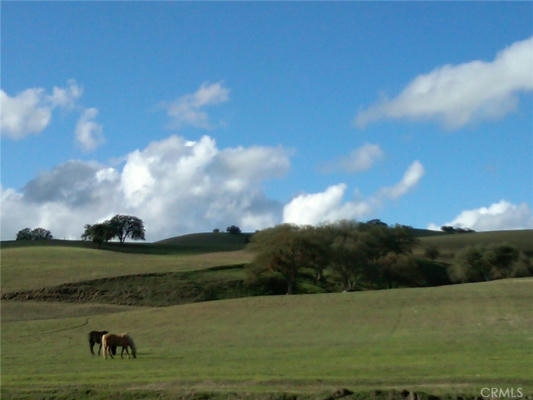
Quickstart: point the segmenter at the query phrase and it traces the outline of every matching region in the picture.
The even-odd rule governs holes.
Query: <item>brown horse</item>
[[[136,358],[136,348],[132,338],[127,334],[124,333],[119,335],[108,333],[102,336],[103,357],[106,359],[108,354],[113,358],[112,350],[113,346],[122,346],[121,359],[125,350],[129,359],[130,354],[127,347],[131,348],[133,358]]]

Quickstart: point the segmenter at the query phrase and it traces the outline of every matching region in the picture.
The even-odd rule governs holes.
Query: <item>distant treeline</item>
[[[412,251],[418,242],[413,228],[401,225],[390,226],[374,221],[359,223],[352,221],[341,221],[336,223],[319,226],[300,226],[284,224],[258,232],[252,236],[249,248],[255,252],[255,260],[247,267],[248,283],[279,286],[282,281],[288,294],[294,293],[296,288],[311,275],[315,285],[329,291],[337,289],[345,291],[413,286],[430,286],[461,282],[467,282],[533,275],[533,271],[530,261],[520,250],[510,245],[496,244],[486,247],[468,247],[459,252],[451,264],[438,261],[439,248],[427,247],[423,256],[415,256]]]

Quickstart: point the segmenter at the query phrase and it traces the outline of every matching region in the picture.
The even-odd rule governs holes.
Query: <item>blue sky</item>
[[[79,238],[84,224],[97,222],[118,213],[136,215],[145,221],[148,240],[235,224],[251,231],[282,222],[312,224],[344,218],[372,219],[423,227],[451,224],[482,230],[533,228],[533,99],[533,3],[419,3],[336,3],[28,2],[2,2],[1,75],[2,239],[12,239],[20,228],[45,226],[57,237]]]

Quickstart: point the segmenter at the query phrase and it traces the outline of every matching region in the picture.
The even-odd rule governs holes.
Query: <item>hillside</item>
[[[232,234],[219,232],[220,233],[199,233],[189,234],[173,237],[155,242],[156,245],[162,245],[173,246],[186,249],[226,251],[243,249],[246,245],[253,233]]]
[[[509,385],[523,388],[525,393],[533,392],[533,381],[530,373],[533,360],[532,336],[533,326],[533,279],[525,278],[453,286],[330,294],[260,297],[200,303],[153,309],[134,309],[127,311],[91,313],[89,309],[68,311],[77,305],[44,305],[40,307],[40,317],[46,316],[48,307],[55,307],[48,319],[17,321],[9,317],[2,325],[2,398],[32,399],[60,393],[83,393],[83,398],[104,399],[123,391],[146,393],[135,398],[178,398],[178,394],[213,392],[269,393],[274,392],[302,393],[323,394],[313,399],[326,399],[325,394],[342,387],[358,392],[376,389],[413,389],[436,393],[479,393],[479,388],[489,385]],[[127,331],[134,337],[138,348],[138,358],[134,360],[104,360],[89,355],[85,336],[90,329],[105,329],[118,332]],[[17,303],[16,312],[23,313],[25,306],[35,311],[36,303]],[[57,307],[64,307],[66,318],[58,315]],[[208,395],[185,398],[208,399]]]
[[[176,253],[164,254],[130,253],[110,251],[105,250],[70,246],[66,247],[51,245],[12,247],[0,250],[2,259],[1,272],[2,280],[1,285],[2,293],[15,291],[37,289],[67,283],[79,282],[89,280],[136,274],[162,273],[203,269],[215,266],[239,264],[250,262],[252,258],[251,254],[243,250],[203,253]]]
[[[518,230],[500,231],[453,234],[448,234],[420,237],[420,244],[423,246],[435,245],[442,253],[452,253],[457,251],[464,247],[472,245],[482,245],[486,246],[492,244],[507,243],[515,246],[530,256],[533,256],[533,230]]]

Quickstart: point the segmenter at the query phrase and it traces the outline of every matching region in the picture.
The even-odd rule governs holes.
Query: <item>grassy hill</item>
[[[481,283],[437,287],[315,295],[260,297],[191,304],[161,308],[139,308],[126,311],[91,313],[87,310],[72,309],[75,305],[48,304],[40,308],[40,317],[46,316],[48,307],[56,307],[48,315],[50,319],[18,320],[10,318],[2,324],[2,398],[44,398],[43,394],[78,393],[75,398],[108,398],[119,393],[152,393],[147,398],[178,398],[178,394],[215,391],[262,394],[268,392],[331,393],[342,386],[356,392],[380,388],[414,389],[437,393],[477,393],[484,386],[521,387],[526,394],[533,391],[531,368],[533,361],[533,279],[524,278]],[[138,358],[134,360],[106,360],[90,356],[85,338],[88,330],[104,328],[115,332],[128,331],[134,338],[138,348]],[[25,307],[35,312],[36,303],[22,303],[12,307],[20,314]],[[66,317],[58,316],[57,307],[63,307]]]
[[[2,266],[1,264],[2,293],[48,287],[64,283],[135,274],[159,273],[194,270],[223,265],[241,264],[248,262],[252,259],[252,255],[244,250],[203,253],[179,253],[161,254],[127,253],[72,246],[40,245],[32,246],[10,247],[1,250]]]
[[[112,244],[100,250],[89,243],[58,241],[2,244],[1,293],[28,290],[54,294],[54,299],[71,300],[57,295],[73,287],[83,303],[16,301],[2,301],[2,399],[171,399],[210,399],[206,392],[221,393],[217,399],[289,399],[292,393],[298,393],[298,399],[330,399],[335,390],[345,387],[357,393],[352,399],[397,400],[389,395],[368,391],[395,389],[424,390],[433,394],[465,393],[475,397],[483,386],[520,387],[533,394],[533,307],[533,279],[527,278],[438,287],[288,296],[251,297],[153,308],[141,305],[153,304],[164,305],[247,295],[235,282],[243,282],[242,265],[251,261],[253,254],[244,250],[246,235],[205,233],[179,237],[152,244]],[[418,253],[431,243],[448,255],[470,244],[511,243],[533,256],[533,230],[421,236]],[[93,329],[132,333],[140,350],[137,360],[104,360],[89,355],[86,334]],[[95,300],[114,304],[95,304]],[[275,397],[267,393],[286,393]]]
[[[156,245],[166,245],[186,249],[206,251],[223,251],[240,250],[244,248],[252,235],[251,233],[233,234],[223,233],[197,233],[178,236],[155,242]]]
[[[453,234],[444,234],[432,236],[428,236],[420,237],[420,247],[435,246],[439,249],[441,253],[453,254],[462,248],[472,245],[482,245],[486,246],[494,243],[498,244],[505,243],[513,245],[523,251],[529,256],[533,256],[533,230],[512,230],[508,231],[500,231]]]

